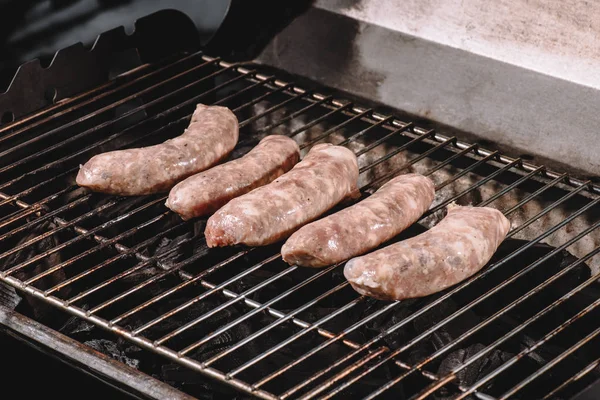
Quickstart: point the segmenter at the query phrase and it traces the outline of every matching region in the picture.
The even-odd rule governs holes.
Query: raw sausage
[[[206,241],[209,247],[243,244],[251,246],[258,246],[270,244],[286,237],[301,226],[313,220],[345,198],[356,196],[359,171],[356,157],[353,152],[344,147],[327,143],[315,145],[304,159],[288,172],[269,184],[258,188],[229,202],[208,219],[205,231]]]
[[[185,220],[213,213],[232,199],[248,192],[257,187],[267,184],[291,169],[299,161],[300,153],[299,147],[293,139],[282,135],[270,135],[262,139],[257,146],[241,158],[216,166],[208,170],[192,176],[179,183],[172,189],[166,202],[166,206],[178,214]]]
[[[178,182],[191,175],[206,169],[217,163],[229,154],[237,143],[239,134],[238,121],[235,115],[228,109],[224,107],[198,104],[189,126],[181,136],[168,140],[161,144],[142,148],[113,151],[94,156],[80,169],[76,179],[77,184],[99,192],[117,195],[142,195],[166,191]]]
[[[500,212],[492,208],[449,205],[447,216],[438,224],[425,233],[391,245],[366,255],[352,259],[345,265],[344,275],[356,291],[365,295],[384,300],[399,300],[425,296],[442,290],[458,283],[480,270],[490,259],[510,229],[510,221]]]
[[[290,264],[311,267],[322,267],[338,263],[371,250],[395,236],[412,224],[428,209],[434,199],[435,191],[433,182],[427,177],[417,174],[407,174],[396,177],[385,184],[370,197],[352,206],[319,220],[304,226],[289,237],[281,251],[283,259]]]

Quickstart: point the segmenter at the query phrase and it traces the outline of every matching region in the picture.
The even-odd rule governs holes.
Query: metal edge
[[[600,173],[600,160],[597,156],[597,129],[600,119],[594,105],[600,103],[600,91],[557,78],[382,27],[354,19],[323,9],[313,7],[296,18],[273,38],[254,61],[269,66],[302,76],[338,90],[346,91],[357,97],[365,98],[408,114],[413,119],[423,119],[470,134],[479,141],[493,142],[498,149],[515,153],[546,164],[552,161],[558,168],[572,172],[584,178],[596,179]]]
[[[199,34],[194,23],[186,13],[175,9],[163,9],[135,20],[133,33],[128,34],[123,26],[114,28],[98,35],[89,50],[80,42],[56,51],[49,66],[43,68],[39,59],[34,59],[23,64],[16,71],[7,90],[0,94],[0,114],[4,123],[11,122],[47,106],[101,84],[109,80],[113,60],[121,52],[128,50],[136,50],[141,63],[147,63],[179,52],[199,50],[201,46]],[[159,26],[178,29],[154,29]]]
[[[0,331],[5,333],[69,365],[74,366],[85,373],[132,396],[143,399],[153,399],[194,400],[195,398],[184,393],[169,385],[124,364],[116,361],[70,338],[4,306],[0,306]]]

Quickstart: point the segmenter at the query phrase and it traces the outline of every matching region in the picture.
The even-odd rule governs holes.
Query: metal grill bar
[[[160,239],[160,237],[156,236],[142,242],[126,251],[122,251],[118,254],[109,259],[70,278],[48,289],[43,294],[47,296],[101,269],[117,261],[136,254],[139,250],[152,244]],[[192,240],[191,238],[189,240],[180,242],[177,246],[161,255],[163,256],[170,254],[180,246]],[[183,222],[164,231],[165,235],[177,229],[184,225]],[[156,259],[152,257],[141,264],[147,265]],[[115,245],[120,239],[115,238],[114,243],[111,239],[110,245]],[[153,223],[157,219],[162,216],[160,216],[148,222],[149,224]],[[140,264],[138,264],[136,271],[140,269]],[[40,275],[36,275],[32,279],[36,278]],[[134,271],[129,270],[132,274]]]
[[[392,151],[374,162],[366,166],[359,169],[359,173],[363,173],[369,168],[377,166],[403,151],[414,144],[420,142],[434,134],[434,131],[430,131],[414,138],[408,142]],[[400,128],[389,134],[388,134],[386,139],[397,134],[405,132],[408,128],[408,126],[404,128]],[[371,149],[375,147],[367,146]],[[360,150],[362,151],[367,148]]]
[[[285,123],[286,122],[290,121],[296,117],[305,113],[310,110],[323,105],[332,100],[333,96],[329,96],[315,102],[312,102],[308,105],[299,110],[292,113],[280,119],[276,122],[261,129],[255,132],[257,134],[268,132],[277,127]]]
[[[490,204],[494,201],[501,197],[505,194],[509,192],[516,187],[532,178],[536,175],[540,174],[544,172],[545,168],[544,166],[540,166],[540,167],[522,177],[494,195],[479,204],[480,207],[484,207]]]
[[[521,359],[526,355],[532,352],[562,331],[574,322],[595,308],[600,304],[600,299],[598,299],[592,303],[544,336],[543,338],[534,345],[524,350],[511,359],[478,382],[471,388],[462,394],[459,398],[464,398],[474,387],[479,386],[500,373]],[[585,287],[598,279],[597,275],[589,279],[557,301],[564,301]],[[587,342],[591,338],[596,336],[600,329],[599,328],[580,341],[566,352],[571,352]],[[564,357],[559,357],[546,365],[553,366],[553,361],[564,359]],[[544,365],[539,371],[545,372],[546,370]],[[538,377],[537,373],[531,376]],[[503,395],[503,398],[507,397],[507,394]],[[453,377],[453,375],[448,376]]]
[[[502,395],[500,399],[503,400],[513,395],[537,378],[553,367],[568,356],[586,344],[600,334],[600,327],[580,341],[575,345],[557,357],[521,382],[516,386],[506,393]],[[598,299],[593,306],[587,307],[586,312],[589,312],[600,304],[600,299]]]
[[[395,176],[400,172],[403,171],[419,161],[429,156],[436,151],[444,148],[450,144],[456,141],[456,137],[452,137],[440,143],[434,147],[418,156],[412,159],[406,163],[390,172],[379,178],[373,181],[369,185],[369,187],[374,186],[378,184],[387,179],[389,179]],[[473,189],[470,188],[469,191]]]
[[[505,215],[509,215],[520,208],[525,204],[538,196],[542,194],[549,189],[554,187],[558,184],[564,181],[567,175],[566,174],[562,174],[557,177],[549,183],[542,187],[523,199],[518,203],[514,206],[504,212]]]
[[[326,292],[311,300],[288,314],[284,317],[277,320],[271,324],[266,326],[260,330],[242,340],[235,345],[221,352],[204,362],[205,365],[209,365],[229,354],[274,328],[289,320],[298,314],[306,310],[320,301],[348,286],[348,282],[343,282]],[[328,273],[329,271],[338,266],[334,266],[327,270]]]
[[[329,118],[334,115],[342,112],[352,107],[353,103],[349,103],[338,107],[319,117],[314,119],[309,123],[291,132],[288,136],[293,137],[302,132],[307,130],[321,122],[325,121]],[[314,143],[317,141],[323,139],[327,137],[332,133],[344,126],[352,120],[354,120],[354,116],[333,128],[333,130],[327,131],[317,140],[310,141]],[[300,148],[302,150],[308,147],[305,142]]]
[[[323,270],[304,281],[277,296],[273,299],[265,303],[261,306],[247,313],[200,340],[190,345],[181,351],[180,354],[184,355],[206,343],[219,335],[236,326],[240,323],[262,311],[283,299],[301,288],[332,271],[332,270],[338,266],[332,266],[324,270]],[[280,324],[283,320],[287,320],[293,317],[295,315],[291,313],[285,317],[275,321],[274,324]],[[326,293],[330,294],[334,293],[347,285],[342,284],[337,286],[335,290],[331,290]],[[317,297],[320,299],[325,298],[322,296]],[[302,307],[306,309],[306,304]],[[315,301],[314,300],[308,303],[309,304]],[[292,271],[296,268],[292,267]],[[269,325],[270,328],[273,325]],[[206,362],[205,365],[209,365]]]
[[[495,171],[486,177],[477,182],[475,186],[471,188],[466,189],[458,194],[442,202],[435,207],[429,210],[428,213],[429,215],[434,213],[440,210],[476,188],[480,187],[486,183],[490,181],[499,175],[509,170],[516,165],[522,160],[517,159],[499,169]],[[446,182],[441,185],[445,186]],[[438,190],[437,186],[435,190]]]
[[[344,306],[339,308],[332,313],[322,318],[303,330],[299,332],[265,352],[255,357],[251,360],[236,368],[228,373],[226,377],[233,377],[265,358],[277,351],[287,346],[294,341],[299,338],[316,329],[325,323],[329,321],[353,307],[366,298],[362,295]]]
[[[355,121],[362,119],[373,111],[370,109],[359,114],[355,115],[351,118],[327,130],[322,134],[311,140],[302,145],[301,149],[303,149],[318,142],[319,141],[329,136],[333,133],[339,130]],[[306,129],[297,129],[290,134],[290,137],[293,137]],[[341,107],[352,107],[352,103],[349,103]],[[315,126],[310,124],[309,124],[308,127]],[[321,122],[317,120],[316,123]]]
[[[292,368],[330,345],[342,339],[350,333],[365,324],[371,321],[401,303],[397,302],[393,302],[389,304],[368,316],[362,319],[332,338],[299,357],[294,361],[275,371],[254,384],[253,383],[253,388],[258,388]],[[298,390],[312,382],[320,377],[329,370],[325,372],[316,374],[301,384],[285,392],[281,397],[283,398],[287,398]]]
[[[155,344],[159,345],[165,342],[203,321],[217,312],[245,298],[249,295],[282,277],[294,271],[297,267],[291,267],[278,274],[242,293],[238,296],[232,299],[198,318],[193,320],[155,341]],[[266,264],[279,258],[279,255],[271,257],[264,262],[259,263],[252,268],[239,275],[244,276],[262,267]],[[212,294],[222,289],[229,284],[237,280],[237,276],[236,279],[232,278],[224,283],[214,287],[211,291],[206,293]],[[200,297],[191,300],[195,303]],[[194,303],[187,302],[186,307]],[[173,314],[169,313],[164,316],[167,317]],[[179,306],[177,311],[180,311]],[[163,317],[158,322],[164,319]],[[202,296],[203,299],[206,296]]]
[[[5,275],[10,275],[17,271],[22,269],[31,264],[70,245],[81,241],[119,222],[140,211],[142,211],[153,205],[160,203],[162,199],[158,199],[144,205],[125,215],[115,218],[81,234],[74,238],[67,241],[62,244],[55,247],[7,270]],[[65,224],[47,233],[41,235],[24,243],[24,244],[13,249],[1,255],[0,259],[4,258],[7,253],[12,255],[15,251],[20,250],[26,247],[60,231],[71,227],[103,210],[106,210],[118,203],[116,201],[111,201]]]
[[[36,275],[25,281],[25,284],[31,284],[45,277],[78,261],[107,247],[112,246],[122,240],[133,235],[140,229],[148,226],[163,219],[170,214],[168,212],[164,212],[156,217],[124,232],[111,239],[109,239],[99,244],[99,245],[79,254],[72,258],[56,265]],[[118,259],[123,258],[123,254],[121,253],[114,257]],[[156,238],[152,238],[151,240],[156,240]]]
[[[343,314],[366,299],[360,295],[328,315],[310,324],[297,316],[325,299],[339,295],[348,284],[344,282],[324,291],[286,314],[273,308],[276,303],[332,272],[336,266],[321,270],[265,302],[251,300],[248,296],[296,271],[298,267],[287,267],[238,294],[226,287],[270,263],[276,263],[281,255],[275,254],[216,285],[208,281],[210,275],[253,251],[247,248],[195,275],[181,269],[204,258],[206,251],[198,251],[186,259],[171,265],[163,261],[185,244],[201,238],[191,236],[160,255],[144,256],[141,251],[176,229],[190,229],[190,222],[179,222],[159,234],[127,248],[119,242],[166,219],[168,210],[151,216],[109,239],[95,234],[103,229],[128,219],[137,212],[144,213],[164,198],[145,202],[135,209],[88,230],[80,227],[78,223],[120,203],[123,199],[115,199],[69,221],[63,220],[59,215],[90,199],[88,194],[54,210],[48,204],[74,188],[63,188],[29,205],[21,199],[38,189],[49,188],[58,178],[54,176],[11,195],[0,193],[0,206],[11,203],[22,209],[2,217],[0,228],[37,212],[37,217],[0,237],[10,238],[45,221],[55,222],[60,226],[43,234],[48,238],[66,228],[79,235],[43,253],[42,258],[84,239],[96,240],[97,245],[44,271],[18,279],[10,269],[0,275],[2,280],[35,296],[129,339],[140,346],[263,398],[288,398],[303,389],[310,389],[302,398],[310,398],[338,384],[326,397],[335,395],[384,363],[393,362],[406,371],[402,377],[417,371],[424,377],[435,383],[421,392],[420,397],[454,380],[453,376],[440,377],[421,368],[442,353],[436,352],[418,365],[408,365],[394,357],[475,305],[506,287],[551,256],[540,259],[397,349],[373,346],[380,340],[490,273],[596,206],[600,198],[595,197],[564,220],[491,266],[453,288],[363,344],[348,340],[347,335],[402,303],[396,302],[383,305],[337,333],[322,328],[324,324]],[[540,182],[544,185],[504,212],[509,215],[553,187],[567,190],[566,194],[511,231],[511,237],[577,195],[600,193],[596,186],[485,149],[413,125],[342,100],[312,92],[241,66],[202,56],[204,63],[170,77],[169,81],[209,65],[210,71],[171,93],[158,97],[135,110],[139,111],[168,99],[176,99],[185,89],[221,76],[225,81],[194,97],[177,101],[176,105],[108,137],[84,144],[84,148],[0,184],[0,188],[7,188],[50,168],[68,166],[60,173],[66,175],[75,171],[67,162],[148,123],[156,122],[186,106],[190,106],[208,94],[215,94],[214,104],[225,104],[236,99],[244,100],[233,112],[250,111],[252,115],[239,123],[245,132],[264,133],[308,114],[313,109],[325,113],[304,122],[302,126],[286,134],[292,137],[321,123],[325,125],[323,132],[309,137],[300,144],[303,149],[354,123],[368,123],[367,127],[347,134],[340,144],[347,145],[360,138],[367,138],[377,127],[391,131],[357,151],[357,157],[386,142],[399,133],[408,141],[361,168],[361,173],[371,169],[416,144],[429,147],[401,165],[363,185],[363,190],[383,181],[443,149],[451,154],[424,174],[431,175],[459,160],[475,161],[437,186],[438,190],[455,182],[484,165],[494,167],[492,172],[430,210],[423,218],[509,171],[517,172],[521,176],[479,204],[484,207],[529,181]],[[335,343],[342,343],[351,350],[328,367],[321,370],[277,396],[262,389],[264,385]],[[327,340],[274,371],[269,371],[252,386],[237,376],[311,332],[316,332]],[[302,329],[227,373],[210,366],[288,321]],[[273,317],[273,321],[202,363],[187,355],[262,311]],[[168,340],[238,302],[251,309],[177,352],[166,345]],[[146,330],[210,295],[220,295],[228,299],[193,320],[182,325],[153,342],[142,335]],[[127,318],[194,284],[199,283],[206,291],[131,331],[119,325]],[[163,271],[96,305],[86,311],[74,304],[123,278],[154,264]],[[96,314],[167,276],[180,275],[182,282],[131,308],[127,307],[110,320]],[[54,297],[55,292],[132,255],[139,262],[107,279],[75,293],[67,301]],[[33,286],[37,281],[109,247],[119,252],[44,291]],[[466,339],[496,318],[540,291],[575,267],[574,263],[449,343],[443,352]],[[51,153],[45,150],[1,168],[0,173],[20,167]],[[281,109],[284,115],[267,122],[262,129],[253,129],[250,124]],[[122,145],[127,146],[167,133],[164,126]],[[318,380],[358,356],[356,361],[317,387],[309,388]],[[598,227],[597,222],[555,249],[564,249]],[[79,139],[110,126],[113,119],[78,134]],[[62,126],[23,143],[34,143],[42,138],[52,139],[55,132],[62,132]],[[243,83],[242,87],[219,99],[219,89]],[[61,115],[93,105],[93,101],[83,100]],[[476,391],[482,386],[468,388],[459,386],[460,391],[486,398],[485,394]],[[16,246],[22,250],[42,240],[37,237]],[[250,107],[265,101],[267,107],[257,114]],[[49,148],[60,149],[70,142],[62,140],[51,144]],[[21,272],[32,263],[28,260],[16,266]],[[598,253],[597,249],[579,261],[578,265]],[[99,115],[99,110],[87,113],[85,120]],[[1,260],[18,251],[9,250],[0,255]],[[120,93],[124,87],[117,85],[110,93]],[[108,95],[104,87],[97,92],[101,98]],[[23,127],[22,131],[44,124],[36,123]],[[333,125],[333,116],[346,118]],[[174,121],[183,124],[190,114]],[[392,382],[377,390],[383,391],[393,386]],[[149,78],[145,75],[134,81],[141,82]],[[240,97],[255,93],[248,101]],[[290,105],[298,106],[296,111],[287,110]],[[564,353],[566,357],[576,350],[572,348]],[[532,376],[531,381],[542,375],[542,371]],[[143,90],[160,87],[162,82]],[[251,139],[243,139],[240,143],[250,143]],[[115,104],[100,108],[113,109]],[[350,376],[361,369],[359,376]]]
[[[547,394],[542,400],[546,400],[554,397],[559,392],[578,380],[581,379],[591,372],[600,365],[600,357],[589,364],[583,369],[579,372],[567,380]]]
[[[160,296],[156,296],[148,300],[142,304],[118,316],[110,321],[111,324],[116,324],[126,318],[161,300],[170,295],[202,279],[203,277],[249,253],[250,250],[238,252],[238,253],[230,257],[226,260],[206,270],[192,278],[184,281],[178,285],[161,294]],[[133,333],[137,335],[150,326],[150,322],[134,330]],[[165,275],[169,274],[165,271]]]

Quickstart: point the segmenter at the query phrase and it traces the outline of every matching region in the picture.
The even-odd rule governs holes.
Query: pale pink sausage
[[[234,198],[246,193],[257,187],[265,185],[288,171],[299,161],[300,153],[299,147],[293,139],[282,135],[271,135],[264,138],[251,150],[241,158],[222,164],[187,178],[173,187],[166,202],[166,206],[178,214],[185,220],[211,214]]]
[[[281,249],[283,259],[290,264],[311,267],[322,267],[344,261],[352,257],[368,252],[397,235],[417,220],[429,207],[434,199],[435,191],[433,182],[427,177],[416,174],[409,174],[396,177],[385,184],[368,198],[348,208],[304,226],[290,236]]]
[[[345,266],[344,275],[356,291],[365,295],[384,300],[398,300],[426,296],[440,291],[460,282],[476,273],[488,262],[506,236],[510,228],[510,223],[506,217],[496,209],[483,207],[467,207],[452,205],[448,207],[448,214],[442,221],[428,231],[412,238],[393,244],[363,256],[351,259]]]
[[[206,241],[209,247],[243,244],[251,246],[258,246],[270,244],[284,238],[303,225],[313,220],[334,206],[345,198],[356,195],[359,171],[356,156],[347,148],[330,144],[318,144],[311,149],[304,159],[288,172],[269,184],[258,188],[229,202],[208,219],[205,231]]]
[[[79,186],[87,187],[95,191],[117,195],[142,195],[167,191],[182,179],[213,166],[227,156],[234,148],[237,143],[239,135],[238,120],[230,110],[224,107],[198,104],[189,126],[182,135],[157,145],[142,148],[113,151],[94,156],[80,168],[76,181]]]

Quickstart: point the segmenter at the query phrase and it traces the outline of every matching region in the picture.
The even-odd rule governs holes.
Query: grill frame
[[[290,91],[290,101],[301,98],[311,98],[313,103],[298,111],[298,116],[310,107],[318,107],[328,103],[331,107],[332,112],[350,112],[355,116],[364,116],[371,125],[389,129],[390,133],[406,135],[412,139],[408,144],[431,140],[437,142],[436,149],[455,146],[455,153],[462,156],[473,152],[483,164],[494,162],[499,164],[496,175],[488,176],[489,180],[508,170],[520,170],[523,174],[520,183],[532,178],[539,174],[546,180],[545,189],[556,186],[571,187],[569,194],[573,196],[588,191],[593,200],[589,203],[591,207],[599,202],[600,187],[571,177],[567,174],[560,174],[528,163],[519,159],[515,159],[493,151],[461,141],[455,137],[450,137],[418,127],[391,116],[380,114],[374,111],[315,92],[309,92],[302,88],[270,76],[261,74],[245,65],[228,63],[215,58],[202,55],[202,59],[206,64],[201,65],[218,65],[221,71],[236,71],[242,79],[253,78],[259,83],[266,85],[272,84],[275,90]],[[204,374],[222,381],[242,390],[264,398],[277,398],[270,393],[254,387],[234,377],[236,371],[225,374],[210,367],[196,361],[181,357],[181,353],[157,345],[153,342],[115,325],[119,320],[108,321],[93,315],[99,308],[86,311],[67,304],[45,292],[44,292],[9,275],[17,270],[10,270],[0,273],[0,280],[28,293],[74,315],[87,320],[127,339],[140,346],[169,358]],[[344,337],[294,317],[287,315],[243,296],[244,303],[257,312],[264,310],[277,319],[273,323],[277,322],[282,323],[289,319],[307,332],[312,329],[329,340],[340,340]],[[85,237],[92,236],[99,246],[113,246],[120,252],[130,254],[132,249],[122,245],[114,238],[109,239],[96,235],[95,231],[77,227],[73,223],[63,219],[54,218],[55,222],[66,228],[72,227],[79,237]],[[33,209],[34,212],[43,211],[44,207],[37,204],[29,205],[11,195],[0,193],[2,204],[13,202],[24,210]],[[488,268],[473,278],[458,285],[430,304],[434,306],[485,274],[492,271]],[[225,296],[234,300],[241,295],[224,289],[224,285],[213,285],[209,282],[201,282],[210,291],[221,291]],[[433,389],[436,383],[440,385],[450,381],[450,378],[441,378],[425,370],[420,370],[421,374],[434,382]],[[388,351],[384,348],[380,348],[367,354],[361,361],[366,363]],[[364,349],[364,346],[344,339],[343,343],[354,349]],[[399,367],[413,371],[417,371],[416,367],[408,365],[400,361],[395,361]],[[313,276],[315,280],[338,266],[334,266],[319,272]],[[143,264],[152,261],[156,261],[139,254],[134,254]],[[179,270],[179,276],[188,281],[197,278]],[[447,199],[445,203],[435,207],[439,208],[461,196],[461,193],[453,199]],[[498,197],[509,192],[513,188],[518,187],[519,182],[503,193],[498,193]],[[348,373],[352,372],[363,364],[353,364],[351,369]],[[263,262],[267,263],[277,258],[277,254]],[[241,257],[253,250],[245,250],[237,257]],[[470,167],[464,171],[474,170],[479,164],[475,163],[473,168]],[[291,267],[283,272],[288,273],[293,271],[296,267]],[[240,127],[247,125],[251,120],[241,122]],[[482,185],[487,182],[485,178],[478,183]],[[485,394],[477,393],[481,398],[485,398]],[[458,388],[466,392],[470,388]],[[391,303],[385,310],[392,307],[395,303]],[[274,126],[269,126],[264,130],[270,130]],[[275,110],[267,109],[265,114]],[[553,208],[549,208],[546,212],[551,212]],[[167,270],[170,275],[174,270]],[[216,74],[210,74],[206,78],[211,77]],[[421,160],[410,160],[415,163]],[[422,333],[421,338],[427,336]],[[337,381],[328,381],[332,384]],[[329,385],[321,388],[327,389]],[[492,202],[488,198],[486,202]],[[198,96],[207,95],[204,93]],[[370,120],[365,116],[369,115]],[[492,267],[497,268],[498,264]]]

